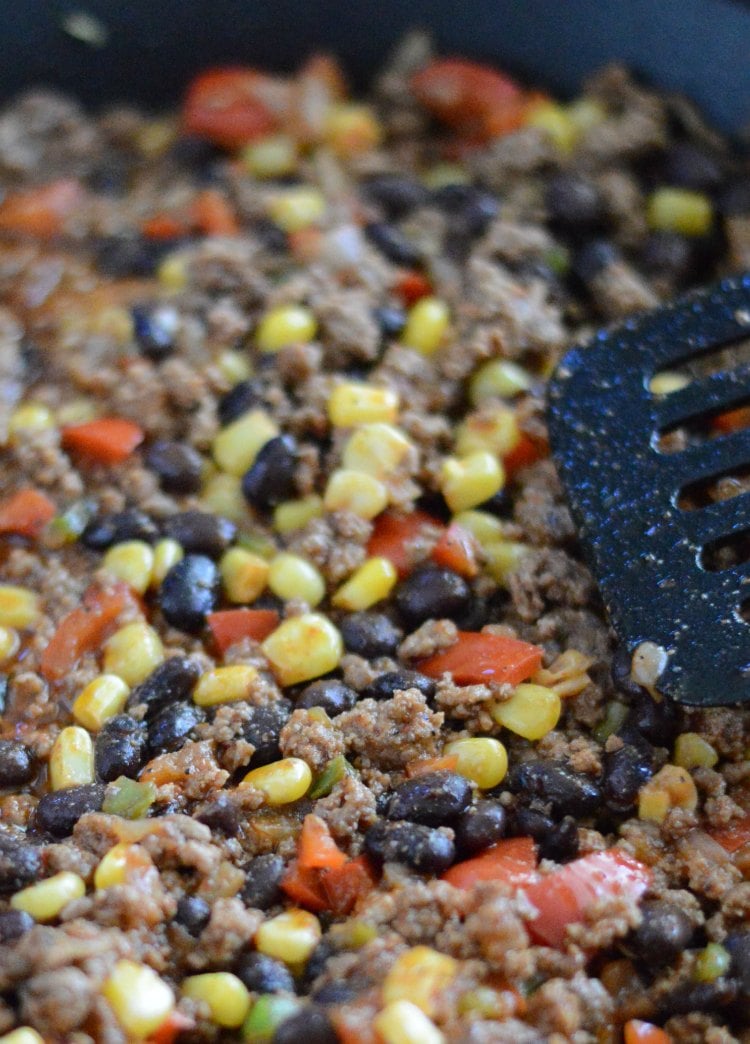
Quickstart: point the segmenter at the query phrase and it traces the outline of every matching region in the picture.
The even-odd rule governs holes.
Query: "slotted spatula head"
[[[696,484],[750,470],[750,427],[722,434],[715,422],[711,439],[711,419],[750,402],[750,366],[742,365],[686,380],[674,379],[669,394],[654,394],[650,382],[660,372],[700,368],[709,354],[750,339],[750,273],[689,296],[669,307],[632,320],[615,331],[599,333],[589,346],[573,349],[563,358],[550,385],[548,414],[551,448],[587,555],[599,585],[613,627],[631,652],[647,649],[660,670],[655,688],[680,702],[693,705],[714,705],[750,701],[750,623],[742,615],[750,601],[750,562],[712,556],[712,550],[750,530],[750,492],[696,506],[688,497]],[[664,433],[681,429],[669,448],[677,452],[666,452]]]

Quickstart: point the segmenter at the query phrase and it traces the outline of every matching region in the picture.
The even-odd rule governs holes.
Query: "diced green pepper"
[[[262,995],[257,1000],[246,1017],[241,1030],[243,1041],[253,1044],[260,1044],[272,1040],[276,1028],[287,1018],[299,1009],[300,1003],[296,998],[280,995]]]
[[[120,775],[107,789],[102,808],[105,813],[117,815],[130,820],[144,818],[147,814],[156,797],[156,787],[152,782],[141,783]]]
[[[313,800],[326,796],[331,793],[333,787],[347,775],[355,775],[354,770],[343,755],[338,755],[329,762],[315,781],[308,795]]]

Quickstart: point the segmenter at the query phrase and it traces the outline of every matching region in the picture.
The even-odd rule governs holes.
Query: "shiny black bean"
[[[740,992],[745,1000],[750,999],[750,931],[740,931],[729,934],[724,941],[723,945],[729,953],[731,957],[730,975],[736,979]]]
[[[499,212],[499,202],[493,194],[476,186],[461,184],[449,184],[437,189],[433,195],[433,200],[449,217],[449,240],[454,237],[469,241],[483,234]]]
[[[199,633],[203,628],[206,616],[216,607],[220,590],[220,575],[217,567],[211,559],[203,555],[188,554],[168,571],[161,585],[159,596],[161,610],[167,622],[176,628],[190,634]]]
[[[5,713],[8,698],[9,684],[9,680],[8,676],[4,674],[0,674],[0,715]]]
[[[643,737],[655,746],[670,747],[680,728],[680,712],[676,705],[666,697],[657,702],[646,691],[641,691],[634,701],[623,726],[619,731],[619,735],[631,742],[630,734],[634,733]]]
[[[18,840],[6,835],[0,835],[0,894],[10,894],[41,877],[42,863],[41,849],[25,841]]]
[[[568,231],[584,233],[602,224],[604,217],[604,204],[599,190],[589,179],[573,173],[563,172],[554,176],[547,185],[545,200],[547,211],[552,224]]]
[[[64,838],[70,835],[79,819],[86,813],[100,811],[104,799],[105,789],[104,784],[95,783],[66,788],[44,794],[37,805],[35,816],[35,823],[37,828],[56,839]]]
[[[285,868],[284,859],[280,856],[273,853],[256,856],[245,868],[246,881],[240,893],[243,902],[249,907],[262,910],[267,910],[281,900],[282,894],[280,888],[280,884]]]
[[[520,807],[514,810],[512,825],[514,835],[531,837],[537,842],[540,858],[547,858],[562,863],[574,858],[578,854],[579,844],[577,825],[572,816],[565,816],[560,822],[556,822],[542,811],[532,807]]]
[[[192,703],[177,701],[163,708],[151,721],[148,728],[148,748],[152,756],[181,749],[187,739],[191,738],[197,724],[204,720],[205,714],[201,708]]]
[[[712,191],[720,185],[723,179],[723,172],[719,161],[704,149],[689,142],[678,142],[669,147],[665,157],[663,167],[663,178],[667,184],[697,191]]]
[[[171,493],[193,493],[200,489],[204,461],[200,453],[187,443],[167,440],[159,440],[151,445],[144,454],[144,464],[157,475],[162,489]]]
[[[363,611],[348,614],[341,620],[340,629],[347,651],[368,659],[374,659],[385,656],[395,656],[402,633],[385,614],[374,612]]]
[[[110,146],[107,158],[96,164],[86,178],[87,185],[94,193],[115,198],[123,196],[127,190],[134,165],[130,157]]]
[[[480,799],[456,819],[454,827],[456,845],[461,856],[470,856],[482,851],[503,838],[507,828],[507,814],[500,802],[484,799]]]
[[[631,679],[632,658],[630,653],[624,645],[618,645],[612,657],[610,671],[612,681],[616,689],[626,695],[636,698],[642,694],[643,689]]]
[[[226,426],[252,409],[261,405],[263,401],[263,384],[255,379],[249,379],[240,382],[232,387],[218,402],[218,415],[222,426]]]
[[[531,761],[516,765],[500,786],[527,799],[537,798],[549,806],[553,814],[561,816],[568,814],[578,817],[590,815],[598,809],[602,800],[601,788],[587,776],[574,772],[561,763],[542,761]]]
[[[726,1007],[736,999],[738,991],[737,983],[733,980],[720,978],[712,982],[697,982],[689,981],[680,983],[659,999],[658,1012],[659,1021],[679,1015],[695,1012],[705,1013]]]
[[[412,268],[419,266],[422,260],[421,253],[411,241],[394,225],[383,222],[374,222],[365,226],[365,234],[370,243],[377,248],[384,257],[396,265]]]
[[[689,946],[694,931],[691,919],[679,906],[666,900],[643,901],[641,907],[642,921],[626,940],[625,948],[652,967],[659,967],[670,964]]]
[[[16,940],[33,928],[36,923],[29,913],[23,911],[10,909],[0,913],[0,943],[8,943]]]
[[[190,935],[197,937],[209,921],[211,913],[211,908],[208,902],[197,896],[184,896],[178,901],[175,919]]]
[[[175,336],[179,321],[178,313],[172,306],[166,305],[154,306],[136,306],[131,309],[135,339],[142,355],[156,362],[163,360],[172,354],[175,349]]]
[[[199,510],[188,510],[170,516],[164,520],[162,526],[164,535],[180,543],[187,556],[193,554],[217,558],[225,551],[236,535],[237,530],[235,524],[223,517]]]
[[[213,831],[217,831],[224,834],[228,837],[235,837],[240,830],[241,820],[238,808],[231,800],[228,795],[220,794],[217,798],[206,805],[199,812],[195,814],[195,818],[209,827]]]
[[[362,192],[370,200],[378,204],[390,219],[399,219],[429,200],[429,192],[419,181],[397,174],[385,173],[371,176],[361,183]]]
[[[653,758],[649,749],[625,743],[620,749],[608,752],[604,757],[603,767],[602,790],[607,806],[616,813],[625,813],[635,805],[640,789],[653,775]]]
[[[720,192],[717,199],[717,207],[721,214],[727,217],[739,216],[750,214],[750,176],[744,175],[738,179],[730,181]]]
[[[254,768],[267,764],[280,758],[279,739],[281,730],[288,720],[292,709],[291,703],[285,698],[266,705],[253,707],[243,724],[242,729],[243,739],[254,746],[255,750],[249,765]]]
[[[678,280],[686,278],[692,269],[694,259],[692,245],[686,237],[670,232],[654,232],[649,236],[644,245],[641,255],[641,263],[645,271],[652,275],[666,275]]]
[[[448,770],[422,774],[401,784],[393,792],[388,805],[387,818],[391,820],[404,820],[429,826],[449,825],[471,805],[473,793],[471,785],[467,779]]]
[[[151,717],[169,703],[189,698],[201,674],[201,670],[197,662],[186,656],[179,655],[166,660],[152,671],[147,678],[133,689],[129,695],[127,706],[131,708],[142,704],[146,704],[146,718]]]
[[[258,238],[265,249],[275,254],[283,255],[287,252],[289,243],[287,233],[271,220],[260,218],[253,223],[253,231]]]
[[[324,1005],[337,1005],[346,1003],[354,999],[366,986],[361,981],[353,980],[343,980],[325,983],[311,994],[312,998],[316,1003]]]
[[[283,992],[294,993],[295,989],[294,979],[287,967],[280,961],[260,952],[253,951],[241,955],[234,969],[236,975],[251,992],[261,994],[269,994]]]
[[[93,550],[105,550],[113,545],[124,541],[137,540],[152,542],[159,537],[159,529],[150,517],[138,509],[126,509],[120,512],[95,517],[85,527],[80,537],[81,544]]]
[[[379,326],[382,333],[385,337],[392,338],[398,337],[403,330],[406,322],[406,316],[403,310],[393,307],[384,306],[375,309],[373,315]]]
[[[570,270],[572,275],[586,287],[590,285],[597,275],[614,264],[621,260],[621,254],[614,244],[606,240],[593,240],[582,247],[573,257]]]
[[[297,444],[292,435],[281,435],[272,439],[262,447],[251,466],[242,478],[242,491],[245,498],[252,507],[263,509],[269,509],[292,497],[295,492],[295,475],[298,461]]]
[[[395,594],[395,603],[407,626],[415,628],[429,619],[458,619],[470,609],[472,598],[472,591],[465,579],[451,570],[436,566],[429,565],[420,567],[398,585]]]
[[[98,777],[105,782],[110,782],[122,775],[134,779],[147,758],[147,732],[145,724],[128,715],[122,714],[109,719],[97,735],[95,742],[95,767]]]
[[[353,707],[357,701],[357,692],[338,679],[323,679],[311,683],[304,688],[296,703],[297,708],[321,707],[332,718]]]
[[[21,786],[31,781],[37,773],[37,767],[35,758],[27,746],[20,742],[11,740],[0,740],[0,787]]]
[[[206,139],[188,134],[184,134],[177,138],[169,150],[169,158],[191,172],[202,169],[216,160],[219,153],[216,146]]]
[[[118,278],[123,277],[149,277],[155,274],[157,268],[164,255],[171,249],[173,244],[167,241],[146,240],[141,236],[127,236],[102,237],[95,246],[95,259],[97,268],[102,274]]]
[[[442,828],[437,829],[410,822],[387,822],[380,819],[367,832],[364,839],[364,849],[367,855],[377,863],[392,862],[402,863],[419,872],[434,874],[440,874],[455,861],[455,846],[449,832]]]
[[[338,1044],[339,1039],[333,1025],[324,1010],[313,1005],[308,1004],[285,1020],[276,1028],[272,1038],[272,1044],[298,1044],[303,1041],[307,1044]]]
[[[416,688],[428,699],[432,698],[436,691],[436,684],[434,680],[418,672],[405,669],[386,672],[376,677],[365,689],[362,694],[363,698],[370,698],[378,700],[390,699],[397,690],[405,691],[410,688]]]
[[[325,935],[315,947],[307,962],[300,981],[303,989],[307,990],[312,982],[323,974],[330,958],[340,952],[341,948],[336,939],[329,935]]]

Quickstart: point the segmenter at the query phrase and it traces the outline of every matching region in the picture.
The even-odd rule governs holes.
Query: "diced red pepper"
[[[624,1044],[672,1044],[672,1037],[664,1030],[650,1023],[634,1019],[628,1021],[624,1027]]]
[[[711,835],[729,854],[737,851],[750,841],[750,813],[744,817],[733,821],[728,826],[709,831]]]
[[[433,294],[432,285],[425,275],[416,271],[407,271],[398,277],[393,288],[395,293],[406,307],[410,307],[422,298]]]
[[[0,205],[0,231],[24,234],[43,239],[51,238],[61,232],[65,218],[71,214],[82,201],[84,193],[80,182],[74,179],[60,179],[46,185],[9,193]]]
[[[287,238],[290,252],[295,259],[300,262],[310,262],[319,258],[323,243],[323,233],[319,228],[308,227],[287,234]]]
[[[83,605],[73,610],[61,620],[41,657],[41,672],[48,681],[55,681],[65,676],[73,668],[84,653],[98,649],[114,629],[118,616],[133,599],[128,586],[123,583],[118,583],[107,591],[90,587],[84,596]]]
[[[438,678],[447,672],[451,674],[455,683],[459,685],[468,685],[492,682],[516,685],[531,677],[542,664],[542,650],[536,646],[518,639],[488,633],[470,632],[459,632],[458,640],[453,646],[421,662],[418,670],[431,677]]]
[[[251,68],[221,68],[206,71],[195,78],[189,86],[183,109],[183,122],[187,132],[205,138],[224,148],[235,149],[273,131],[278,125],[278,117],[272,106],[271,84],[278,92],[277,83],[270,77]]]
[[[24,488],[6,501],[0,503],[0,534],[7,533],[16,534],[32,539],[38,537],[44,527],[56,513],[56,505],[45,495],[34,488]]]
[[[408,544],[416,539],[427,526],[442,529],[441,524],[425,512],[415,511],[408,514],[399,514],[387,511],[377,517],[367,548],[368,555],[388,558],[392,562],[401,578],[407,576],[413,567],[413,563]]]
[[[337,846],[325,821],[315,814],[310,814],[305,817],[298,841],[298,864],[301,870],[339,868],[347,862],[347,856]]]
[[[173,1010],[161,1025],[147,1040],[152,1044],[174,1044],[180,1033],[194,1029],[196,1024],[194,1020],[183,1014],[177,1010]]]
[[[62,445],[66,449],[101,464],[117,464],[127,459],[144,439],[144,433],[141,427],[133,422],[119,417],[104,417],[92,421],[64,428],[62,432]]]
[[[155,215],[143,222],[141,229],[143,235],[150,239],[167,241],[179,238],[186,235],[189,231],[187,224],[176,216],[166,213],[161,213]]]
[[[515,887],[530,883],[537,878],[537,866],[536,849],[533,839],[525,836],[501,841],[477,856],[454,865],[442,875],[442,879],[456,887],[467,890],[482,882],[492,881],[503,882]]]
[[[229,202],[223,194],[215,189],[205,189],[195,197],[192,207],[192,220],[197,230],[205,235],[220,236],[234,236],[238,234],[240,229],[235,213]]]
[[[314,869],[302,869],[297,859],[291,861],[281,881],[280,886],[284,893],[297,904],[313,912],[318,912],[326,909],[328,900],[323,890],[321,879],[321,871]]]
[[[418,760],[410,762],[406,765],[406,774],[411,778],[421,775],[438,771],[455,771],[458,763],[458,755],[444,755],[436,757]]]
[[[279,613],[274,610],[254,610],[246,608],[240,608],[229,610],[221,610],[208,615],[207,622],[219,651],[223,654],[232,645],[244,638],[249,638],[257,642],[263,641],[279,624]]]
[[[458,58],[437,59],[411,78],[411,88],[417,98],[436,118],[460,132],[462,136],[481,142],[506,134],[522,126],[526,118],[528,106],[527,97],[513,80],[488,66]]]
[[[468,578],[474,578],[479,571],[476,559],[476,545],[473,536],[461,526],[453,522],[442,535],[432,552],[432,558],[435,563]]]
[[[517,472],[548,455],[548,447],[540,442],[532,439],[526,434],[522,432],[518,441],[513,449],[502,460],[508,479],[514,478]]]
[[[340,867],[322,871],[322,885],[327,901],[327,908],[336,916],[344,916],[350,914],[361,898],[370,893],[376,885],[377,879],[373,869],[366,855],[348,861]]]

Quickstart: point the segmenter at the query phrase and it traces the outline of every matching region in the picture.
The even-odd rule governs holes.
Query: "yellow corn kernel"
[[[653,230],[674,232],[687,236],[703,236],[709,231],[713,222],[713,207],[709,197],[701,193],[675,187],[662,187],[653,192],[647,201],[646,214],[648,226]]]
[[[307,792],[312,782],[312,772],[306,762],[299,758],[289,757],[251,770],[242,780],[241,786],[248,785],[262,792],[265,796],[267,804],[274,806],[289,804],[302,798]]]
[[[237,1028],[242,1024],[249,1011],[251,1003],[250,993],[238,977],[228,972],[215,972],[189,976],[183,980],[181,987],[182,995],[204,1003],[209,1009],[211,1021],[224,1028]]]
[[[321,926],[316,916],[303,909],[291,909],[264,922],[257,931],[255,937],[255,945],[258,951],[292,965],[297,965],[306,962],[322,936]]]
[[[20,647],[20,637],[15,629],[3,625],[0,629],[0,663],[4,663],[10,661],[15,655]]]
[[[101,674],[92,680],[81,692],[74,701],[72,708],[73,716],[78,723],[91,731],[99,731],[105,722],[121,712],[125,705],[130,688],[119,676],[112,674]]]
[[[70,902],[85,895],[86,887],[84,881],[78,874],[68,871],[62,871],[57,874],[29,886],[15,893],[10,900],[10,906],[14,909],[26,912],[38,922],[46,922],[55,919]]]
[[[116,544],[109,548],[105,554],[102,562],[103,566],[108,572],[122,580],[139,594],[144,594],[150,584],[154,558],[154,553],[150,545],[141,540],[132,540]]]
[[[673,762],[678,766],[688,770],[698,767],[712,768],[719,760],[718,754],[712,745],[697,733],[687,732],[679,735],[675,741],[675,745]]]
[[[442,1033],[417,1005],[406,999],[401,999],[388,1004],[373,1020],[373,1025],[384,1044],[444,1044],[445,1038]]]
[[[171,988],[151,967],[126,959],[121,959],[116,962],[110,974],[102,985],[101,991],[123,1029],[131,1039],[141,1040],[148,1037],[157,1030],[174,1009],[175,997]]]
[[[530,389],[532,385],[532,380],[530,374],[517,364],[509,360],[501,359],[492,359],[485,363],[475,371],[470,381],[469,388],[469,395],[472,405],[476,406],[489,398],[497,397],[506,398],[511,398]]]
[[[163,647],[157,632],[143,621],[137,620],[126,625],[115,632],[106,644],[103,665],[106,673],[116,674],[131,687],[141,683],[164,659]]]
[[[507,773],[508,759],[505,747],[498,740],[487,737],[477,737],[457,740],[445,745],[444,754],[458,757],[456,770],[459,774],[472,781],[481,789],[489,789],[499,784]]]
[[[22,432],[29,432],[46,430],[54,427],[55,422],[51,409],[40,403],[29,402],[22,404],[15,409],[8,420],[8,434],[12,442],[14,436]]]
[[[297,343],[307,343],[314,339],[317,332],[317,322],[314,315],[307,307],[299,305],[287,305],[277,307],[266,313],[260,322],[256,334],[256,344],[262,352],[273,353],[289,345]]]
[[[339,632],[332,622],[324,615],[315,613],[305,613],[285,620],[262,643],[262,650],[268,659],[279,682],[285,686],[316,678],[337,668],[343,654],[343,641]]]
[[[503,487],[505,478],[503,466],[491,452],[483,450],[462,458],[448,457],[443,460],[441,479],[441,487],[443,495],[451,511],[455,513],[475,507],[490,498]]]
[[[528,740],[539,740],[557,726],[561,711],[561,701],[556,692],[544,686],[524,682],[516,687],[510,699],[495,703],[491,710],[491,714],[495,722]]]
[[[304,558],[288,552],[281,552],[271,560],[268,575],[268,586],[275,595],[285,601],[300,599],[312,607],[317,606],[325,595],[325,581],[316,567]]]
[[[444,341],[449,324],[450,316],[448,305],[442,300],[432,295],[420,299],[410,308],[400,340],[403,344],[416,350],[425,355],[431,355],[438,350]]]
[[[322,498],[316,494],[311,494],[303,498],[283,502],[274,509],[273,520],[273,527],[279,534],[285,534],[302,528],[312,519],[323,516],[323,505]]]
[[[333,426],[346,427],[380,422],[391,423],[397,419],[399,403],[398,395],[390,389],[377,387],[361,383],[349,382],[337,385],[332,392],[328,402],[328,417]]]
[[[461,458],[482,451],[488,451],[501,458],[507,456],[517,445],[520,440],[520,432],[514,410],[499,405],[494,411],[469,416],[458,428],[456,434],[456,452]]]
[[[455,978],[458,965],[454,959],[431,948],[423,945],[417,945],[400,955],[390,969],[385,978],[382,989],[383,1000],[387,1006],[401,1000],[409,1000],[428,1016],[433,1015],[437,1000]]]
[[[90,333],[96,335],[110,338],[121,345],[125,345],[132,341],[134,334],[134,322],[129,310],[121,306],[108,306],[98,309],[90,315],[87,326]]]
[[[583,96],[570,103],[567,107],[567,112],[574,125],[581,133],[585,133],[589,129],[602,123],[607,119],[607,112],[602,103],[593,98]]]
[[[250,377],[253,371],[247,356],[243,352],[233,349],[226,349],[220,353],[216,361],[217,366],[222,376],[233,386]]]
[[[557,656],[549,668],[539,668],[532,677],[532,682],[552,688],[561,698],[566,698],[580,694],[592,681],[586,670],[595,662],[592,658],[575,649],[569,649]]]
[[[319,224],[326,210],[325,196],[317,189],[305,186],[300,186],[285,191],[274,196],[268,203],[268,212],[273,222],[285,231],[291,233]]]
[[[49,778],[51,789],[56,790],[88,784],[94,782],[94,752],[92,739],[88,731],[78,726],[70,726],[63,729],[57,737],[52,747],[49,758]]]
[[[472,183],[472,176],[466,168],[456,163],[442,162],[434,165],[421,177],[423,182],[428,188],[438,189],[448,185]]]
[[[386,480],[414,450],[414,445],[401,430],[389,424],[378,422],[363,425],[351,435],[344,448],[342,458],[343,466],[345,470],[364,472],[380,480]]]
[[[44,1039],[37,1031],[30,1027],[24,1026],[16,1029],[6,1034],[0,1036],[0,1044],[45,1044]]]
[[[343,469],[339,469],[332,472],[329,478],[324,495],[324,508],[328,511],[349,511],[363,519],[372,519],[382,512],[388,504],[388,492],[385,486],[380,480],[365,472]]]
[[[181,545],[175,540],[171,538],[164,538],[156,542],[153,549],[153,558],[150,577],[150,587],[158,588],[171,568],[184,557],[184,551]]]
[[[471,534],[477,541],[479,545],[486,549],[487,545],[503,540],[504,534],[504,528],[502,522],[495,516],[487,512],[472,510],[467,510],[458,513],[453,517],[453,521]]]
[[[294,139],[287,135],[278,134],[268,136],[250,143],[242,150],[241,157],[243,164],[249,173],[258,178],[276,178],[291,173],[296,169],[298,161],[298,153],[297,144]]]
[[[214,459],[221,470],[233,476],[242,476],[253,463],[260,449],[279,433],[276,423],[264,410],[255,409],[249,411],[221,430],[213,439],[212,450]]]
[[[652,394],[661,396],[670,394],[686,387],[692,382],[688,375],[677,372],[664,371],[655,375],[649,383],[649,390]]]
[[[526,124],[544,131],[559,150],[566,153],[572,151],[580,136],[580,130],[565,107],[552,101],[545,102],[535,105],[527,118]]]
[[[157,271],[157,277],[160,284],[167,290],[176,292],[184,289],[188,283],[187,258],[183,255],[175,253],[167,256],[160,262]]]
[[[149,158],[156,158],[163,155],[173,143],[177,135],[177,126],[175,120],[164,118],[156,118],[148,121],[139,129],[135,137],[135,145],[142,155]]]
[[[56,412],[56,421],[59,426],[73,425],[90,421],[96,418],[98,412],[96,404],[89,399],[81,398],[77,398],[65,403],[58,408]]]
[[[662,822],[671,808],[679,808],[692,811],[697,807],[698,799],[696,786],[688,771],[684,768],[668,763],[640,789],[638,803],[638,815],[641,820],[657,822]]]
[[[372,150],[379,144],[383,136],[383,130],[373,110],[368,106],[352,102],[340,102],[331,106],[325,122],[325,140],[337,154],[343,157],[348,157]]]
[[[0,626],[24,629],[30,627],[37,621],[39,614],[39,597],[32,591],[23,587],[12,585],[0,585]]]
[[[220,570],[224,591],[228,600],[236,604],[253,602],[265,589],[269,574],[269,566],[265,559],[243,548],[233,547],[224,553],[220,561]]]
[[[487,561],[486,568],[490,576],[500,584],[505,585],[510,575],[518,570],[519,566],[530,550],[529,546],[521,542],[506,540],[502,540],[489,544],[483,548]]]
[[[103,857],[98,864],[94,873],[94,888],[101,890],[126,883],[132,870],[136,868],[147,868],[153,865],[148,853],[138,845],[125,842],[121,842],[114,845]]]
[[[258,673],[254,666],[243,664],[236,664],[212,669],[201,675],[193,692],[193,701],[200,706],[207,706],[247,699],[249,694],[257,679]]]
[[[334,594],[332,598],[333,605],[352,612],[364,610],[388,597],[398,579],[397,571],[389,559],[382,557],[372,557],[365,561]]]
[[[200,497],[201,506],[206,510],[237,523],[248,520],[248,506],[242,491],[240,477],[222,472],[218,472],[208,477],[204,484]]]

